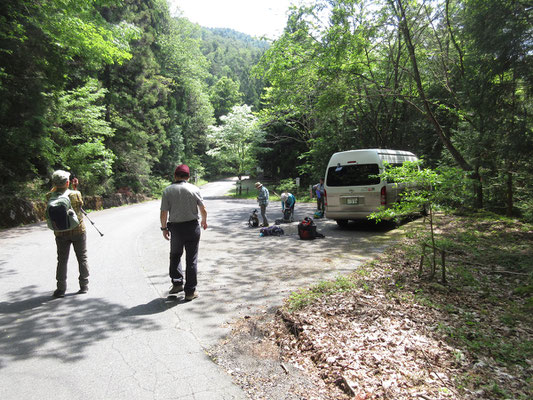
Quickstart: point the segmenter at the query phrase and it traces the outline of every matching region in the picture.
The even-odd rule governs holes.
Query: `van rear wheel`
[[[348,220],[344,219],[339,219],[335,220],[338,226],[342,228],[346,228],[348,225]]]

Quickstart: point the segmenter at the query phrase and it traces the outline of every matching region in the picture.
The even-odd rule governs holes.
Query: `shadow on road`
[[[109,337],[119,331],[143,330],[148,331],[159,328],[153,321],[141,317],[149,313],[130,312],[126,307],[98,298],[92,298],[85,295],[69,295],[62,299],[53,299],[50,293],[37,292],[35,286],[29,286],[6,294],[8,300],[0,303],[0,325],[2,329],[2,336],[0,340],[0,353],[2,357],[0,368],[4,367],[8,359],[21,360],[37,358],[50,359],[59,359],[65,362],[74,362],[83,358],[87,348]]]
[[[167,310],[176,306],[177,305],[186,303],[183,293],[182,295],[174,296],[170,295],[165,298],[158,297],[149,302],[145,304],[138,305],[127,310],[122,313],[122,316],[135,316],[152,315],[167,311]]]

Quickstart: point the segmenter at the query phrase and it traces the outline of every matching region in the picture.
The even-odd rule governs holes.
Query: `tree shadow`
[[[46,222],[37,222],[29,224],[20,226],[17,227],[5,228],[0,229],[0,239],[7,239],[18,238],[30,232],[34,233],[35,232],[51,232],[47,226]]]
[[[9,268],[4,267],[4,265],[8,264],[8,262],[4,260],[0,259],[0,276],[5,277],[16,275],[18,273],[15,269]]]
[[[337,226],[337,229],[341,230],[350,231],[383,232],[387,232],[396,229],[402,222],[398,223],[395,221],[388,221],[388,220],[377,222],[373,220],[363,219],[358,220],[351,220],[343,226]]]
[[[0,352],[3,356],[3,361],[0,365],[0,369],[4,367],[7,360],[23,360],[35,358],[56,359],[66,362],[74,362],[84,358],[85,350],[100,341],[107,339],[118,331],[140,330],[149,331],[159,328],[158,324],[142,316],[150,314],[146,312],[130,312],[126,307],[98,298],[93,298],[82,295],[69,295],[62,299],[54,299],[50,293],[45,294],[37,291],[35,286],[29,286],[6,294],[8,300],[0,303],[0,324],[3,333],[0,339]],[[156,304],[147,306],[146,310],[154,309]]]

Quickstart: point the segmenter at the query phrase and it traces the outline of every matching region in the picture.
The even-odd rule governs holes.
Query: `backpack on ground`
[[[67,189],[64,193],[53,192],[48,201],[46,209],[46,216],[48,227],[57,232],[69,231],[77,227],[80,223],[76,214],[72,207],[69,195],[71,191]]]
[[[292,222],[293,220],[293,213],[291,208],[286,208],[283,213],[283,222]]]
[[[264,227],[260,229],[260,235],[263,236],[279,236],[284,235],[284,232],[282,228],[277,225],[273,225],[268,227]]]
[[[283,218],[276,219],[275,221],[275,225],[279,225],[283,223],[288,223],[293,222],[293,213],[291,208],[286,208],[283,212]]]
[[[314,218],[316,219],[323,218],[324,215],[322,211],[316,211],[314,214]]]
[[[257,212],[257,209],[255,209],[250,216],[248,221],[248,225],[251,227],[258,227],[259,225],[259,220]]]
[[[298,234],[301,240],[313,240],[316,238],[324,238],[324,235],[318,232],[317,233],[315,222],[309,217],[305,217],[298,225]]]

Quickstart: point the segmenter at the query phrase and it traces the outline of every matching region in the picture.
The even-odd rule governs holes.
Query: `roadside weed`
[[[359,285],[355,281],[345,276],[339,276],[333,281],[322,281],[317,284],[306,289],[301,289],[295,292],[291,293],[286,303],[286,308],[290,311],[296,311],[312,303],[317,299],[324,296],[355,289]]]

